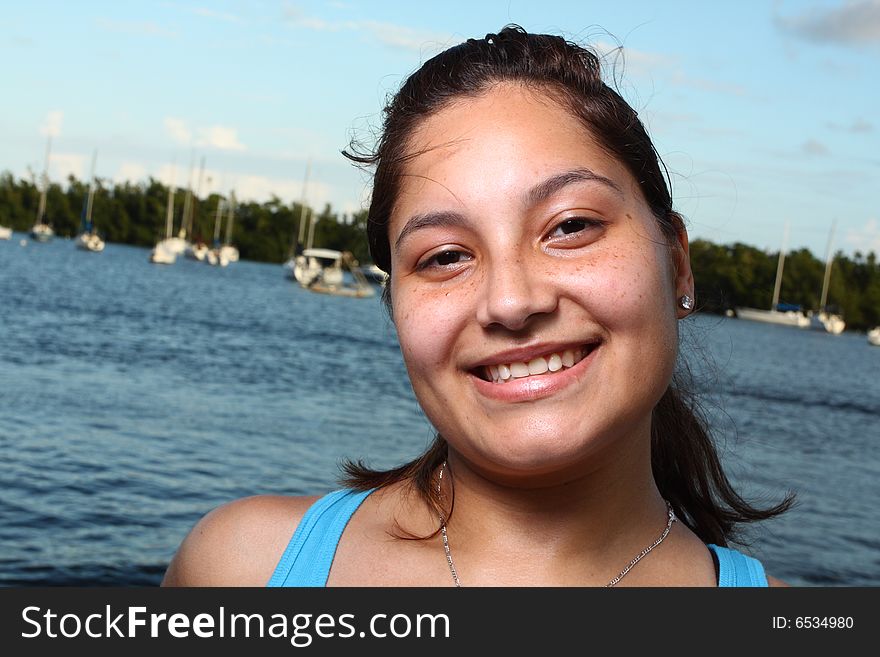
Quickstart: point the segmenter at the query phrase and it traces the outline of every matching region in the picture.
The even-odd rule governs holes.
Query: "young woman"
[[[390,276],[385,293],[417,400],[439,434],[433,446],[417,460],[386,473],[349,463],[345,488],[320,499],[261,496],[232,502],[206,515],[186,538],[166,573],[165,585],[454,586],[715,586],[776,584],[757,561],[727,547],[738,525],[784,512],[792,499],[767,510],[753,508],[730,487],[705,428],[673,381],[678,345],[678,324],[695,306],[685,227],[675,210],[656,152],[634,110],[603,82],[596,55],[557,36],[528,34],[514,25],[481,40],[470,40],[433,58],[408,79],[386,109],[383,135],[374,153],[348,156],[375,169],[368,238],[374,261]]]

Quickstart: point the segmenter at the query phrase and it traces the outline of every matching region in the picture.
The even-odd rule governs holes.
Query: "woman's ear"
[[[682,217],[676,213],[672,213],[672,223],[675,230],[675,236],[671,245],[671,252],[673,268],[673,280],[678,318],[684,318],[692,312],[695,299],[694,279],[689,258],[689,238]],[[691,300],[691,308],[683,308],[679,302],[686,294]]]

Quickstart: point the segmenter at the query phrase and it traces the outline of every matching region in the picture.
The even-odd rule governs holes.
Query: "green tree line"
[[[778,255],[745,244],[719,245],[700,239],[691,242],[690,255],[696,281],[698,307],[705,312],[721,313],[740,306],[769,309],[775,282]],[[91,217],[96,228],[107,241],[150,247],[164,236],[168,188],[153,178],[146,182],[114,184],[98,179]],[[302,216],[306,222],[315,211],[298,203],[286,204],[276,197],[263,203],[249,202],[237,204],[231,242],[237,246],[242,258],[279,264],[290,257]],[[828,308],[843,315],[849,329],[864,330],[880,324],[880,266],[875,253],[855,253],[851,259],[839,251],[834,258],[828,294]],[[780,301],[800,306],[806,310],[819,310],[825,265],[804,248],[786,254]],[[366,210],[346,216],[335,213],[329,205],[315,215],[314,246],[351,251],[360,263],[370,261],[366,239]],[[70,176],[66,188],[54,182],[47,190],[46,219],[60,236],[74,236],[78,232],[89,185]],[[0,178],[0,223],[24,233],[34,224],[40,193],[35,181],[16,180],[6,172]],[[192,238],[212,242],[219,195],[213,194],[205,198],[192,197],[193,213]],[[180,228],[186,190],[179,189],[174,198],[174,234]],[[221,240],[225,235],[225,225],[221,231]]]
[[[369,261],[365,232],[366,211],[340,216],[328,205],[319,213],[298,203],[286,204],[276,197],[263,203],[249,202],[238,203],[235,208],[231,240],[244,259],[276,263],[284,262],[290,255],[299,232],[299,222],[315,220],[313,246],[350,251],[361,264]],[[95,229],[108,242],[150,247],[165,236],[169,188],[151,177],[147,182],[114,184],[97,178],[91,218]],[[88,184],[70,175],[66,187],[52,182],[47,189],[44,220],[52,226],[58,236],[73,237],[80,231],[84,205],[88,192]],[[34,181],[16,180],[7,172],[0,176],[0,223],[22,232],[28,232],[36,220],[40,189]],[[213,241],[218,203],[228,200],[214,193],[201,199],[192,194],[192,241],[201,240],[210,245]],[[177,190],[174,196],[174,214],[173,235],[178,234],[183,216],[186,190]],[[220,240],[226,236],[226,213],[224,209]]]
[[[770,309],[774,290],[779,252],[769,253],[745,244],[719,245],[700,239],[690,242],[690,256],[695,278],[698,307],[705,311],[719,313],[738,307]],[[846,321],[847,329],[864,330],[880,324],[880,266],[874,251],[865,255],[857,251],[851,259],[838,251],[833,260],[826,304],[829,310],[840,313]],[[817,260],[807,248],[786,253],[779,302],[800,306],[804,310],[819,310],[825,270],[825,262]]]

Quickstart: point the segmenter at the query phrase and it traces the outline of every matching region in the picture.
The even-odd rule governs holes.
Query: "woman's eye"
[[[578,233],[594,227],[599,227],[602,223],[597,220],[593,220],[585,218],[574,218],[564,220],[555,227],[549,237],[564,237]]]
[[[566,235],[578,232],[584,230],[587,224],[586,220],[580,219],[571,219],[563,222],[557,226],[556,231],[560,231],[561,233]]]
[[[438,253],[426,259],[419,264],[419,269],[425,269],[431,267],[443,267],[458,264],[469,259],[469,256],[460,251],[451,250],[447,250]]]

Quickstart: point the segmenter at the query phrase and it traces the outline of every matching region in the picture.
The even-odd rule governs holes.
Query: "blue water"
[[[341,458],[362,458],[377,466],[393,465],[416,456],[432,439],[432,431],[413,398],[392,327],[378,299],[342,299],[303,291],[284,278],[282,267],[241,261],[222,269],[183,259],[169,267],[148,264],[147,250],[110,244],[102,255],[78,251],[69,240],[20,246],[20,233],[0,247],[0,585],[149,585],[158,583],[174,550],[195,521],[214,505],[254,493],[315,494],[335,488]],[[798,493],[799,505],[790,513],[754,529],[752,551],[776,577],[801,585],[880,585],[880,349],[868,346],[864,334],[835,336],[699,315],[685,323],[684,345],[718,435],[723,459],[733,479],[749,499],[778,500],[789,488]]]

